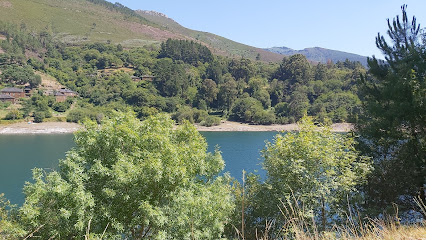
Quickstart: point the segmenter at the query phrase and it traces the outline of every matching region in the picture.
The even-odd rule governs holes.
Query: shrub
[[[6,114],[5,119],[6,120],[12,120],[21,119],[23,118],[23,114],[19,111],[15,109],[13,110],[12,110]]]
[[[54,110],[58,112],[64,112],[69,109],[70,105],[66,102],[58,102],[54,103],[52,107],[53,109]]]
[[[43,121],[45,117],[45,112],[40,111],[36,111],[36,113],[35,111],[33,115],[34,117],[34,122],[39,123],[43,122]]]
[[[210,115],[206,117],[205,120],[201,121],[200,124],[200,125],[208,127],[215,126],[219,125],[221,121],[221,118],[220,118],[216,116],[210,116]]]
[[[96,119],[98,113],[92,109],[84,109],[78,108],[70,111],[67,116],[67,122],[73,122],[78,123],[85,119],[86,118],[93,120],[97,120]]]

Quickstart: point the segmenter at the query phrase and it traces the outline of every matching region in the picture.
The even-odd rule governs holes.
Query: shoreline
[[[75,123],[63,122],[49,122],[35,123],[19,122],[21,123],[16,123],[5,125],[0,125],[0,135],[9,135],[32,134],[61,134],[72,133],[78,130],[83,126]]]
[[[65,122],[53,122],[33,123],[21,122],[7,125],[0,125],[0,135],[17,134],[61,134],[72,133],[82,128],[80,124]],[[249,132],[259,132],[274,131],[278,132],[283,131],[291,131],[298,130],[297,124],[287,124],[281,125],[277,124],[269,125],[251,125],[246,123],[242,123],[229,121],[222,121],[220,125],[209,127],[200,126],[199,124],[194,124],[198,131],[205,132],[236,132],[240,131]],[[353,124],[347,123],[336,123],[332,125],[332,132],[348,132],[353,130]]]

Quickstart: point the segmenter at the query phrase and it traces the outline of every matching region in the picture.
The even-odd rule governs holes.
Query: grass
[[[25,23],[28,30],[44,31],[45,30],[53,34],[55,38],[66,43],[75,44],[81,44],[91,42],[110,42],[116,44],[120,43],[125,47],[137,47],[151,45],[157,45],[168,38],[189,39],[201,42],[209,46],[213,53],[219,55],[223,55],[237,58],[242,57],[254,59],[259,53],[262,61],[269,62],[280,62],[284,56],[236,42],[214,34],[205,32],[197,31],[185,28],[169,19],[141,14],[148,21],[142,21],[135,17],[126,16],[116,11],[109,10],[103,6],[94,4],[83,0],[33,0],[29,1],[15,0],[3,0],[9,4],[0,4],[0,21],[11,22],[19,26],[21,23]]]
[[[129,29],[120,25],[128,20],[123,15],[117,12],[109,10],[101,6],[97,5],[81,0],[72,0],[68,1],[62,0],[34,0],[30,1],[14,0],[7,0],[12,6],[3,10],[0,6],[1,15],[0,20],[7,22],[12,22],[19,25],[23,22],[27,25],[27,29],[36,29],[37,31],[46,30],[53,33],[61,40],[65,40],[71,43],[98,42],[105,42],[109,40],[114,43],[119,43],[128,39],[137,39],[142,37],[141,35],[133,32]],[[130,19],[127,21],[134,21],[134,19]]]
[[[368,218],[363,220],[359,219],[355,222],[352,216],[348,216],[346,223],[342,225],[336,225],[327,231],[320,231],[313,220],[313,224],[306,220],[304,211],[297,202],[295,204],[289,203],[286,204],[282,203],[280,210],[285,219],[286,224],[280,228],[281,235],[288,236],[284,239],[305,240],[365,240],[426,240],[426,222],[424,219],[422,223],[409,225],[401,225],[397,214],[393,217],[389,217],[385,219],[374,219]],[[273,224],[266,223],[265,231],[262,235],[256,236],[256,240],[270,240],[269,232]],[[414,199],[423,214],[426,214],[426,205],[419,199]]]

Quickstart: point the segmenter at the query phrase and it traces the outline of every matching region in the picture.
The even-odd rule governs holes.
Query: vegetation
[[[328,65],[319,64],[315,66],[309,63],[303,55],[295,55],[284,59],[280,65],[252,61],[248,59],[233,59],[216,56],[205,46],[192,41],[170,39],[163,43],[159,50],[147,48],[135,48],[127,50],[120,45],[96,43],[79,46],[69,46],[56,42],[48,32],[42,32],[35,35],[22,28],[9,24],[0,24],[0,32],[9,37],[1,42],[6,52],[0,60],[1,79],[5,84],[21,86],[28,84],[34,88],[40,84],[40,77],[34,74],[34,69],[55,77],[61,84],[78,93],[84,100],[73,111],[68,121],[81,121],[83,117],[95,118],[82,113],[87,110],[78,108],[90,108],[93,115],[101,114],[105,115],[112,110],[123,110],[129,107],[142,119],[158,112],[166,112],[179,115],[194,108],[238,121],[256,124],[291,123],[295,122],[305,115],[311,115],[323,123],[328,118],[335,122],[352,122],[358,118],[360,102],[357,93],[356,82],[359,74],[366,72],[361,64],[348,62]],[[69,109],[67,104],[51,102],[47,107],[61,113]],[[208,125],[219,122],[214,117],[208,117],[210,123],[204,122]],[[30,111],[22,109],[24,116],[32,116]],[[145,76],[152,76],[151,79],[138,80]],[[48,116],[46,108],[35,112],[43,112]],[[43,119],[42,114],[37,113],[37,119]],[[202,118],[194,122],[205,121],[206,115]],[[27,55],[36,56],[28,58]],[[189,112],[183,115],[193,114]]]
[[[410,208],[414,205],[412,198],[418,196],[425,202],[426,166],[426,130],[425,126],[426,120],[426,107],[425,103],[426,95],[426,85],[425,81],[426,67],[426,36],[420,32],[420,26],[416,24],[416,19],[409,20],[406,11],[406,6],[402,6],[402,18],[397,17],[391,23],[388,19],[389,27],[389,35],[391,43],[387,42],[383,36],[379,35],[376,39],[377,46],[385,54],[386,62],[382,62],[373,57],[368,62],[370,68],[367,75],[362,80],[360,86],[363,102],[363,114],[357,125],[359,132],[364,139],[363,150],[374,158],[375,170],[370,178],[368,186],[365,190],[368,196],[368,206],[382,209],[394,202]]]
[[[236,183],[237,209],[242,209],[245,217],[241,223],[241,212],[237,212],[232,221],[239,222],[238,226],[245,226],[245,238],[254,240],[260,231],[272,239],[287,239],[293,236],[291,232],[283,232],[283,227],[291,223],[291,219],[284,209],[296,208],[297,216],[303,224],[303,229],[310,231],[328,231],[346,219],[349,210],[346,206],[350,203],[355,209],[362,200],[362,196],[359,193],[359,187],[365,182],[367,174],[371,171],[371,163],[368,158],[361,156],[355,149],[355,140],[348,135],[331,133],[330,128],[326,126],[319,127],[314,125],[311,119],[304,117],[299,124],[300,131],[276,135],[272,143],[267,142],[262,154],[264,159],[263,164],[267,176],[264,181],[260,181],[260,177],[253,174],[249,175],[244,187]],[[240,192],[240,188],[244,188],[244,192]]]
[[[173,130],[174,123],[164,115],[149,118],[141,123],[131,113],[117,114],[113,118],[104,120],[100,126],[91,120],[85,123],[86,130],[77,133],[75,137],[77,147],[68,152],[66,160],[61,161],[58,172],[45,173],[40,169],[34,169],[34,183],[28,183],[24,189],[26,200],[20,211],[22,220],[29,229],[35,229],[42,224],[44,226],[33,235],[44,239],[54,236],[59,239],[84,238],[87,226],[90,225],[91,237],[103,235],[108,238],[116,238],[129,237],[133,239],[190,239],[219,239],[226,220],[232,209],[232,199],[230,193],[230,186],[226,179],[216,175],[224,168],[224,163],[219,152],[206,153],[207,145],[204,139],[191,124],[185,123],[178,130]]]
[[[82,98],[59,102],[52,96],[46,96],[41,89],[12,107],[9,103],[1,103],[0,108],[9,110],[5,118],[13,120],[32,116],[37,123],[51,117],[52,111],[67,112],[67,121],[84,123],[85,129],[75,134],[76,145],[60,163],[58,171],[33,170],[33,182],[24,185],[25,203],[18,210],[0,195],[0,238],[115,239],[332,239],[372,238],[383,237],[396,238],[407,229],[412,236],[423,236],[424,226],[402,227],[397,216],[389,224],[363,217],[370,215],[375,216],[395,202],[405,207],[415,207],[426,216],[424,189],[425,183],[425,47],[426,39],[415,19],[410,22],[403,5],[401,21],[398,17],[389,26],[391,45],[379,34],[376,45],[386,54],[386,62],[370,58],[368,71],[358,62],[348,61],[313,65],[301,53],[283,58],[280,64],[269,64],[244,58],[229,58],[214,55],[208,47],[194,41],[168,39],[159,48],[151,47],[125,49],[122,45],[96,42],[79,45],[68,45],[58,42],[50,31],[36,32],[7,23],[0,23],[0,33],[6,37],[0,44],[5,53],[0,54],[1,86],[37,87],[41,84],[35,70],[54,76],[61,84],[79,93]],[[300,131],[277,135],[272,143],[267,143],[262,153],[267,174],[265,181],[251,172],[246,179],[244,172],[242,183],[218,174],[223,170],[224,162],[219,151],[206,153],[207,144],[191,123],[209,126],[220,123],[221,118],[256,124],[288,123],[299,122]],[[103,6],[125,18],[133,18],[140,23],[148,20],[135,15],[133,11],[121,5],[94,0],[93,6]],[[354,138],[354,134],[332,134],[327,124],[331,122],[356,122],[359,137]]]
[[[125,47],[159,46],[166,38],[181,39],[189,39],[195,42],[199,42],[208,47],[217,55],[233,57],[244,57],[254,60],[257,54],[261,55],[261,60],[267,62],[276,62],[281,60],[282,56],[271,52],[239,43],[210,33],[192,30],[182,27],[171,19],[164,17],[153,18],[138,11],[134,11],[118,3],[114,3],[104,0],[81,0],[71,1],[42,0],[32,1],[8,0],[1,8],[3,14],[0,15],[0,21],[12,23],[33,32],[45,32],[67,44],[78,45],[97,42],[119,44]]]

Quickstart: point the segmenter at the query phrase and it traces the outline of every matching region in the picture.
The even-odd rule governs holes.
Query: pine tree
[[[360,91],[363,104],[363,115],[356,126],[365,140],[363,146],[375,159],[375,172],[370,178],[369,185],[366,190],[370,198],[370,204],[380,207],[388,206],[392,202],[406,203],[412,201],[413,197],[420,196],[425,202],[425,194],[424,190],[426,173],[425,163],[426,149],[425,145],[426,139],[426,89],[425,85],[426,67],[426,38],[419,25],[417,25],[415,16],[411,21],[407,18],[406,5],[402,5],[402,20],[398,15],[392,22],[388,21],[390,44],[379,33],[376,39],[376,44],[385,56],[385,61],[378,60],[374,57],[368,60],[369,69],[368,74],[361,79]]]

